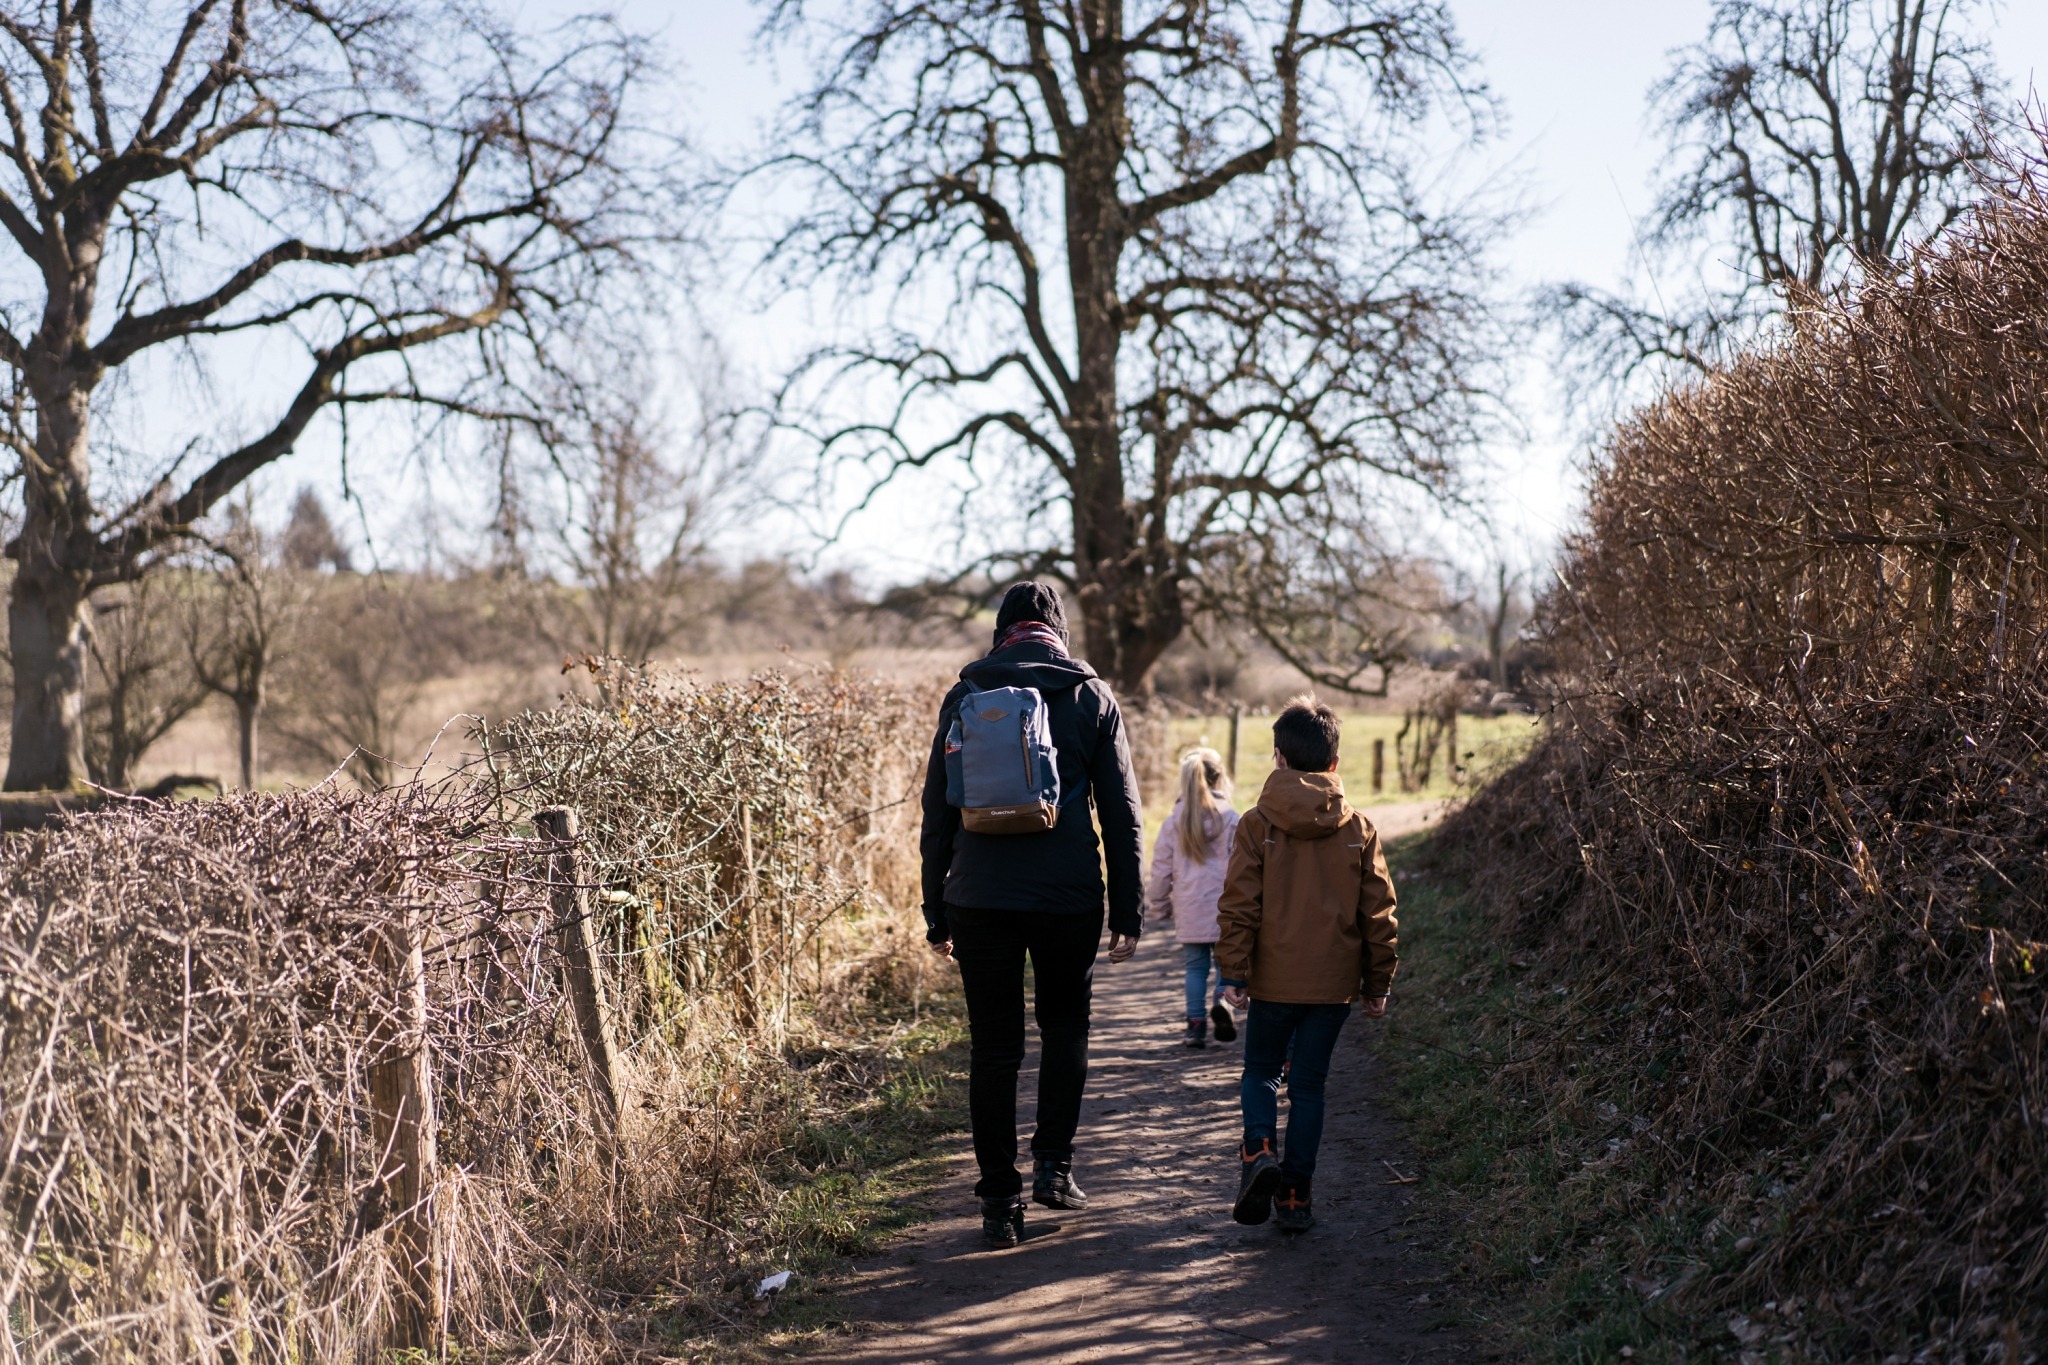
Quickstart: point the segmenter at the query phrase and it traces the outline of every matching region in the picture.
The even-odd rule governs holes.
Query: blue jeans
[[[1185,963],[1186,1017],[1191,1021],[1205,1019],[1212,1001],[1208,985],[1213,970],[1216,979],[1213,1001],[1221,1001],[1223,989],[1219,971],[1213,968],[1213,943],[1187,943],[1182,945]]]
[[[1278,1094],[1284,1067],[1287,1075],[1289,1118],[1281,1164],[1284,1175],[1305,1179],[1313,1174],[1324,1124],[1326,1079],[1334,1047],[1351,1009],[1343,1004],[1285,1004],[1253,999],[1247,1024],[1241,1098],[1246,1147],[1277,1137]]]

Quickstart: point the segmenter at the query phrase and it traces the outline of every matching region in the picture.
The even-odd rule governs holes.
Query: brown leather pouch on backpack
[[[987,808],[962,808],[961,815],[964,828],[972,832],[987,834],[1026,834],[1050,831],[1057,826],[1059,807],[1051,802],[1041,800],[1021,805]]]

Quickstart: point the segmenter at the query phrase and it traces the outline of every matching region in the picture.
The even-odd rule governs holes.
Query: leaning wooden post
[[[373,1131],[379,1155],[378,1184],[381,1206],[389,1214],[388,1235],[397,1265],[399,1284],[391,1321],[392,1347],[439,1352],[443,1327],[442,1252],[433,1206],[436,1163],[436,1123],[425,1035],[427,1009],[423,955],[418,935],[403,922],[377,938],[378,966],[393,989],[392,1009],[375,1025],[370,1073]]]
[[[1385,759],[1385,738],[1375,738],[1373,741],[1371,775],[1371,787],[1373,792],[1377,793],[1383,790]]]
[[[591,924],[589,890],[582,873],[578,849],[579,821],[574,809],[556,806],[535,812],[533,826],[548,845],[546,862],[552,920],[559,939],[564,984],[587,1059],[598,1104],[598,1127],[607,1162],[617,1169],[619,1129],[624,1088],[617,1054],[611,1040],[603,993],[603,981]]]
[[[1243,706],[1241,700],[1232,703],[1230,718],[1227,765],[1229,778],[1233,783],[1237,780],[1240,734]]]
[[[743,1019],[749,1028],[758,1029],[762,1022],[762,946],[759,929],[760,897],[758,871],[755,856],[750,806],[743,804],[739,807],[742,866],[742,949],[748,956],[741,978]]]

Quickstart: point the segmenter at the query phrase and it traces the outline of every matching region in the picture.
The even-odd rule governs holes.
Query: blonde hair
[[[1180,793],[1177,805],[1181,817],[1177,832],[1180,849],[1193,861],[1206,863],[1220,831],[1223,806],[1218,793],[1227,798],[1231,785],[1220,755],[1210,748],[1195,748],[1185,753],[1180,764]]]

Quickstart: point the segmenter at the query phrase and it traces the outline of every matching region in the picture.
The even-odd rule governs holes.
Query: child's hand
[[[1364,1018],[1377,1019],[1384,1017],[1387,1012],[1390,1002],[1390,997],[1384,995],[1377,997],[1369,997],[1361,999],[1361,1013]]]
[[[1248,1003],[1248,994],[1245,988],[1237,986],[1229,986],[1224,989],[1223,996],[1225,1003],[1233,1009],[1244,1009]]]

